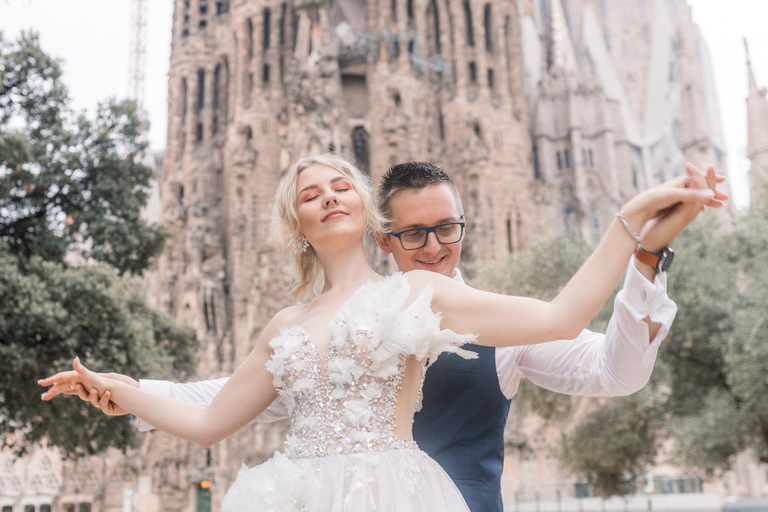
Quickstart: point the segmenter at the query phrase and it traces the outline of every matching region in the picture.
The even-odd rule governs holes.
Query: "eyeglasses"
[[[398,238],[404,250],[417,250],[423,248],[427,243],[429,234],[434,233],[438,242],[444,245],[455,244],[462,240],[465,226],[464,218],[460,221],[441,224],[429,227],[408,229],[398,232],[388,232],[387,234]]]

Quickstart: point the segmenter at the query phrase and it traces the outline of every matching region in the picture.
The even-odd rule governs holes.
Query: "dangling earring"
[[[307,239],[304,235],[300,235],[295,238],[293,243],[294,249],[298,252],[306,252],[310,244]]]

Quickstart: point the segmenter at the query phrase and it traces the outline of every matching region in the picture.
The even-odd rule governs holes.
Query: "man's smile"
[[[443,256],[439,258],[430,260],[416,259],[417,262],[423,265],[428,266],[434,266],[438,265],[443,262],[443,261],[446,257],[446,255]]]

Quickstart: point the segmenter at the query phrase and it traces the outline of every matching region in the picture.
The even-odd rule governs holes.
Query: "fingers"
[[[98,391],[94,388],[93,387],[90,391],[89,396],[89,400],[92,406],[98,408],[100,407],[99,402],[99,396]]]
[[[89,370],[80,362],[79,357],[76,357],[73,361],[73,368],[77,373],[79,377],[80,381],[86,388],[90,389],[98,380],[97,376]],[[86,400],[90,401],[90,397],[87,397],[88,393],[86,391]]]
[[[68,371],[60,372],[48,377],[38,380],[37,383],[42,386],[50,386],[62,381],[71,378],[77,373],[70,370]]]
[[[661,186],[669,188],[669,187],[673,187],[682,188],[688,187],[688,183],[692,182],[693,178],[688,177],[684,176],[678,176],[680,177],[673,178],[662,183]]]
[[[715,196],[715,192],[709,189],[671,188],[660,188],[656,197],[652,198],[650,203],[653,213],[651,219],[660,215],[665,216],[670,214],[681,203],[688,205],[692,205],[698,210],[708,202]]]
[[[708,187],[709,188],[714,191],[716,190],[716,175],[713,167],[710,166],[707,170],[706,175],[706,179]]]
[[[111,395],[111,391],[106,391],[99,401],[97,406],[105,413],[109,412],[111,409],[110,405]]]
[[[88,392],[86,391],[84,386],[80,383],[79,383],[75,385],[75,392],[82,401],[89,401],[90,398]]]
[[[42,393],[41,398],[44,402],[50,400],[56,396],[60,394],[71,394],[74,392],[68,383],[55,382],[51,388]]]

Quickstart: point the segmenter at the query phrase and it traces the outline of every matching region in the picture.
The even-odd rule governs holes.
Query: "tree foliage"
[[[94,453],[110,446],[128,447],[135,431],[127,418],[109,419],[77,400],[57,399],[49,403],[40,402],[37,379],[69,367],[75,354],[96,370],[120,371],[132,375],[175,376],[191,369],[193,332],[147,306],[120,276],[141,274],[161,252],[167,234],[161,226],[148,224],[141,216],[153,171],[140,161],[146,148],[141,136],[141,125],[133,103],[111,101],[99,106],[94,119],[73,113],[61,77],[61,64],[44,53],[35,34],[24,34],[16,41],[6,41],[0,33],[0,368],[0,430],[4,445],[22,446],[45,438],[69,453]]]
[[[606,401],[566,431],[558,451],[564,467],[585,478],[607,496],[635,491],[647,465],[656,461],[658,444],[665,439],[673,440],[672,463],[707,475],[729,468],[735,456],[749,448],[761,461],[768,462],[768,294],[768,190],[759,197],[753,198],[754,205],[748,214],[736,216],[731,222],[720,223],[714,215],[700,219],[676,240],[677,258],[668,275],[668,290],[679,309],[674,325],[661,347],[650,385],[633,396]],[[482,283],[500,283],[504,291],[545,298],[554,296],[586,258],[584,249],[564,238],[545,241],[530,252],[480,276]],[[530,385],[522,386],[517,409],[533,411],[550,420],[569,418],[569,399]],[[600,328],[612,310],[612,301],[608,302],[595,325]]]

